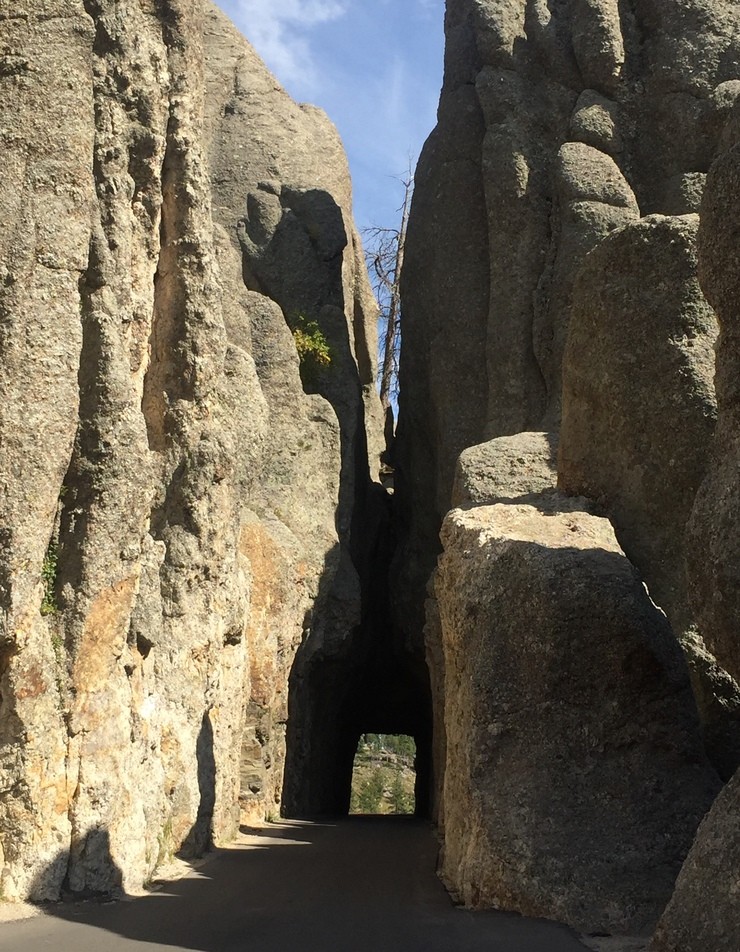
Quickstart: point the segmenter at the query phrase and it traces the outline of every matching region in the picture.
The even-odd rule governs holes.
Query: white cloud
[[[293,97],[320,105],[336,123],[346,146],[354,180],[357,222],[396,226],[400,201],[397,177],[405,175],[411,158],[415,158],[434,123],[441,82],[444,0],[215,0],[234,21]]]
[[[239,22],[240,27],[269,66],[283,83],[294,88],[303,96],[308,95],[316,83],[317,73],[308,33],[312,27],[340,18],[346,11],[345,3],[340,0],[234,0],[224,5]]]

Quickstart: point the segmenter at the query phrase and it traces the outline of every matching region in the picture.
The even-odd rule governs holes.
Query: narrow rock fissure
[[[445,73],[436,124],[418,162],[401,279],[403,326],[397,434],[375,390],[377,312],[353,219],[347,162],[337,131],[320,110],[293,103],[226,17],[207,0],[87,0],[52,19],[20,0],[22,18],[3,17],[1,207],[9,227],[0,233],[0,897],[9,901],[135,895],[171,863],[225,847],[214,862],[247,877],[244,942],[291,949],[313,919],[348,902],[355,917],[346,934],[376,948],[427,948],[431,921],[449,949],[490,947],[470,923],[511,921],[434,913],[432,821],[441,840],[439,878],[460,904],[556,921],[600,939],[617,935],[658,952],[736,948],[740,731],[738,423],[738,163],[740,76],[736,0],[554,0],[548,4],[447,0]],[[368,915],[361,872],[368,855],[390,889],[391,941]],[[113,930],[135,940],[187,942],[182,923],[155,927],[112,913]],[[425,823],[395,823],[396,847],[383,818],[343,818],[372,811],[413,813]],[[262,923],[261,872],[282,901],[276,922]],[[182,881],[188,916],[209,887],[209,874]],[[214,919],[203,950],[234,944]],[[276,856],[292,848],[299,892]],[[555,949],[579,944],[563,929]]]
[[[367,488],[364,505],[353,526],[353,558],[361,586],[359,623],[338,652],[329,647],[311,652],[311,632],[296,657],[291,676],[286,773],[283,815],[296,818],[347,814],[350,807],[352,765],[360,736],[372,732],[409,735],[415,738],[417,757],[414,810],[419,817],[429,815],[431,772],[431,702],[425,660],[404,650],[394,624],[390,603],[389,575],[395,544],[391,496],[377,484]]]

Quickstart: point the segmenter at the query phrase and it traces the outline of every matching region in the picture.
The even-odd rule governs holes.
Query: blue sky
[[[338,127],[348,153],[353,180],[356,224],[361,228],[373,224],[391,227],[397,224],[396,212],[402,202],[402,187],[393,179],[406,173],[410,157],[415,160],[427,135],[434,126],[442,76],[444,0],[216,0],[262,56],[275,75],[295,99],[321,105]]]

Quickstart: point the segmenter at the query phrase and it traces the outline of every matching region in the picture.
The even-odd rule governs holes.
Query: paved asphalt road
[[[50,904],[44,916],[0,924],[0,952],[170,952],[174,949],[201,952],[584,952],[585,946],[568,930],[555,924],[498,913],[473,913],[453,907],[435,875],[436,841],[426,824],[403,818],[359,817],[326,824],[293,822],[270,826],[256,836],[246,836],[236,847],[218,851],[197,871],[146,896],[114,903]]]

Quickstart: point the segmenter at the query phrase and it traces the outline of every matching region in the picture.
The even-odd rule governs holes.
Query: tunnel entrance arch
[[[358,478],[347,561],[339,560],[337,572],[326,575],[326,590],[320,590],[306,628],[305,638],[295,657],[289,681],[286,757],[281,812],[287,818],[348,815],[350,807],[353,764],[360,736],[369,732],[413,737],[416,747],[415,811],[417,816],[430,817],[432,785],[432,706],[430,682],[423,645],[411,645],[395,622],[390,596],[392,564],[397,545],[393,515],[393,497],[379,483],[367,484]],[[348,619],[359,615],[354,625]]]
[[[423,658],[404,654],[395,658],[371,650],[368,655],[340,659],[315,656],[305,666],[295,665],[291,682],[285,778],[282,811],[284,816],[294,818],[349,815],[354,761],[360,738],[369,733],[411,737],[415,747],[414,815],[422,817],[430,816],[432,776],[432,732],[431,699],[427,669]]]

